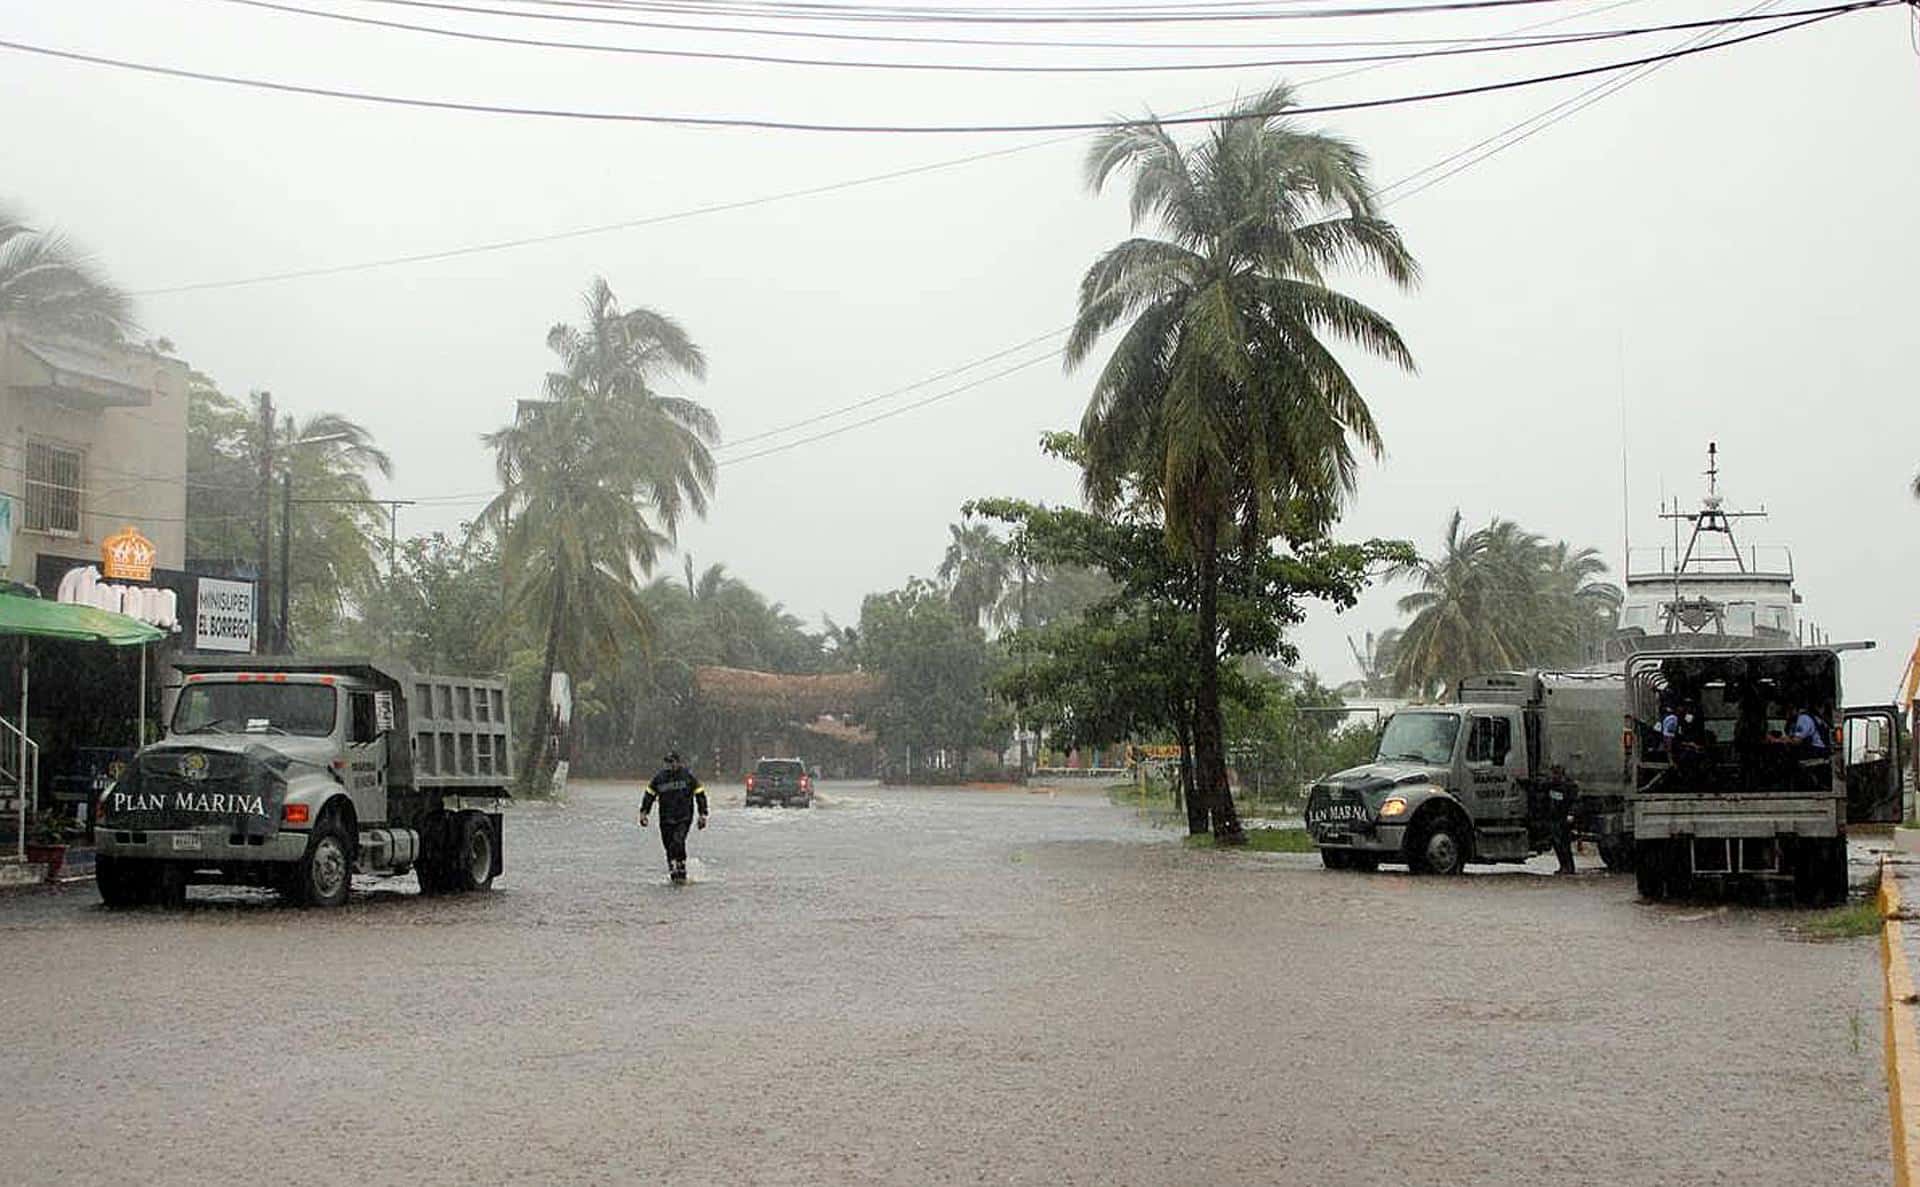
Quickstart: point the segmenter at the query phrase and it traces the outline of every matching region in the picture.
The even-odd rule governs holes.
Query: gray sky
[[[1623,390],[1635,543],[1655,543],[1661,492],[1697,497],[1706,441],[1719,441],[1729,501],[1772,511],[1750,540],[1793,546],[1809,617],[1840,637],[1878,640],[1879,652],[1849,661],[1850,700],[1887,700],[1920,622],[1912,601],[1920,408],[1914,389],[1920,69],[1906,11],[1886,9],[1677,63],[1391,209],[1427,274],[1412,296],[1351,283],[1396,319],[1422,366],[1416,377],[1355,361],[1389,445],[1340,531],[1434,542],[1453,507],[1475,522],[1496,514],[1620,558]],[[143,322],[235,395],[264,386],[292,410],[335,410],[367,422],[397,461],[386,495],[442,500],[403,513],[403,532],[450,528],[475,511],[493,480],[478,438],[539,388],[547,326],[574,317],[580,290],[599,272],[623,299],[678,316],[710,355],[711,378],[696,389],[735,440],[935,376],[1068,323],[1080,273],[1128,230],[1123,197],[1084,192],[1077,139],[903,179],[660,225],[420,265],[141,299]],[[386,108],[159,78],[0,52],[1,196],[81,240],[126,287],[141,290],[339,264],[633,219],[845,180],[1058,137],[828,135],[602,124]],[[217,0],[0,0],[0,38],[216,72],[462,101],[860,122],[1039,122],[1191,107],[1331,68],[1069,76],[922,74],[719,64],[467,43],[247,9]],[[800,615],[852,621],[864,594],[933,571],[962,501],[986,493],[1070,501],[1075,476],[1034,449],[1041,431],[1077,424],[1090,380],[1045,362],[923,408],[783,454],[724,464],[714,515],[681,538],[701,566],[719,560]],[[1587,80],[1319,119],[1366,146],[1385,185],[1591,86]],[[1482,15],[1126,30],[1129,39],[1278,40],[1497,33],[1568,13],[1607,11],[1569,29],[1730,15],[1736,0],[1639,2],[1547,4]],[[1679,40],[1671,33],[1629,43],[1397,65],[1306,88],[1306,103],[1399,94],[1637,56]],[[930,59],[939,52],[565,26],[318,0],[307,5],[425,23],[605,43]],[[1394,624],[1391,588],[1346,615],[1318,614],[1299,635],[1307,662],[1332,681],[1354,674],[1343,637]],[[1206,51],[974,50],[947,51],[947,60],[1200,61]],[[832,428],[1036,356],[1043,345],[807,431]],[[722,449],[723,461],[806,433]]]

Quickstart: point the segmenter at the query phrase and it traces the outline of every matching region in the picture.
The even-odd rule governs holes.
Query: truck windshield
[[[1450,762],[1459,728],[1459,718],[1455,714],[1403,712],[1395,715],[1389,720],[1382,734],[1376,757],[1379,762],[1408,761],[1439,765]]]
[[[172,727],[173,734],[258,733],[324,737],[334,732],[337,690],[327,685],[284,683],[194,683],[183,690],[175,710]]]

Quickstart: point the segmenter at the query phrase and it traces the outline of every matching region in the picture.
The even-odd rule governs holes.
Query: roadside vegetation
[[[1834,940],[1877,935],[1882,926],[1883,919],[1876,896],[1825,912],[1796,925],[1796,930],[1810,938],[1826,940]]]
[[[1246,830],[1245,848],[1258,852],[1287,853],[1303,854],[1315,852],[1314,847],[1305,828],[1274,828],[1254,827]],[[1210,834],[1198,834],[1185,837],[1184,844],[1196,848],[1214,848],[1220,845],[1219,839]]]

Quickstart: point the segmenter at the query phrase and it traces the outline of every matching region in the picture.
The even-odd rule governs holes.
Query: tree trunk
[[[552,678],[556,669],[566,606],[564,581],[556,581],[551,608],[540,683],[537,689],[533,732],[527,749],[529,757],[523,777],[527,789],[544,791],[551,787],[552,756],[549,744],[552,731]]]
[[[1179,707],[1175,735],[1181,751],[1176,765],[1177,774],[1174,795],[1176,809],[1184,807],[1187,816],[1190,835],[1203,835],[1210,831],[1210,822],[1207,804],[1203,798],[1194,794],[1195,783],[1193,753],[1193,736],[1190,707],[1184,704]]]
[[[1224,755],[1224,727],[1220,703],[1218,602],[1219,586],[1219,520],[1209,512],[1202,512],[1196,531],[1198,592],[1197,635],[1195,643],[1195,708],[1193,730],[1195,772],[1198,782],[1193,797],[1205,803],[1217,842],[1238,845],[1246,840],[1233,805]],[[1196,818],[1189,808],[1190,821]]]

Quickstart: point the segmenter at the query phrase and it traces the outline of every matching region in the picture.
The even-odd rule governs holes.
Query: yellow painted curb
[[[1886,1073],[1891,1125],[1893,1180],[1897,1187],[1920,1187],[1920,1118],[1920,1005],[1906,957],[1900,923],[1901,897],[1897,881],[1883,860],[1878,898],[1882,916],[1882,951],[1885,983]]]

